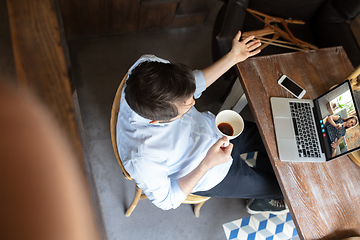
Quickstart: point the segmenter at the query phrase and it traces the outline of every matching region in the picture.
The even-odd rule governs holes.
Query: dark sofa
[[[302,20],[306,22],[304,25],[290,24],[287,25],[295,37],[299,39],[315,45],[319,48],[338,46],[343,46],[344,49],[354,67],[360,66],[360,48],[350,28],[350,22],[360,13],[360,0],[227,0],[219,11],[214,25],[212,41],[212,50],[213,60],[216,61],[231,49],[231,41],[239,29],[243,32],[263,29],[264,25],[262,22],[246,12],[246,7],[269,15],[286,19]],[[271,46],[267,46],[259,55],[267,55],[295,51],[286,48]]]

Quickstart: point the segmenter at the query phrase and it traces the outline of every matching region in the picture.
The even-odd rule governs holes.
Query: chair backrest
[[[111,113],[110,124],[110,128],[112,144],[115,155],[120,166],[122,170],[124,177],[129,180],[133,180],[132,179],[129,174],[125,169],[120,158],[116,139],[116,128],[119,110],[120,108],[120,101],[123,87],[127,77],[128,73],[127,73],[122,80],[117,90],[113,103]]]

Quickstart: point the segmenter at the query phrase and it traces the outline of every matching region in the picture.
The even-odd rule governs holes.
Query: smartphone
[[[288,76],[284,75],[278,80],[278,84],[279,84],[283,87],[289,92],[297,98],[300,99],[305,95],[306,91],[307,90],[305,90],[297,84],[291,79]]]

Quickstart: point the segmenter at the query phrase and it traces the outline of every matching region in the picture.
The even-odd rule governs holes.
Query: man
[[[262,211],[269,211],[275,213],[286,211],[283,202],[271,200],[282,198],[281,192],[268,159],[263,145],[255,124],[247,122],[243,133],[228,146],[223,147],[227,137],[218,136],[215,131],[214,115],[210,113],[200,113],[194,107],[195,99],[199,97],[204,90],[235,64],[259,53],[260,41],[252,41],[253,36],[239,42],[241,31],[234,38],[231,51],[218,61],[205,69],[192,71],[186,66],[179,64],[172,64],[165,60],[149,55],[141,57],[129,70],[129,75],[122,95],[117,125],[117,141],[120,157],[125,168],[151,201],[160,208],[169,209],[178,207],[190,193],[206,196],[219,197],[253,198],[266,199],[251,201],[248,207],[249,212],[254,213]],[[240,154],[246,152],[259,151],[257,168],[250,168],[240,158]]]

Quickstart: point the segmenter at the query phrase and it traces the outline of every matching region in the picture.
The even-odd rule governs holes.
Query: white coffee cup
[[[226,136],[227,140],[223,147],[226,147],[229,145],[229,141],[239,136],[242,132],[244,128],[244,122],[241,116],[236,112],[232,110],[224,110],[220,112],[216,115],[215,122],[215,127],[218,134],[222,136]]]

